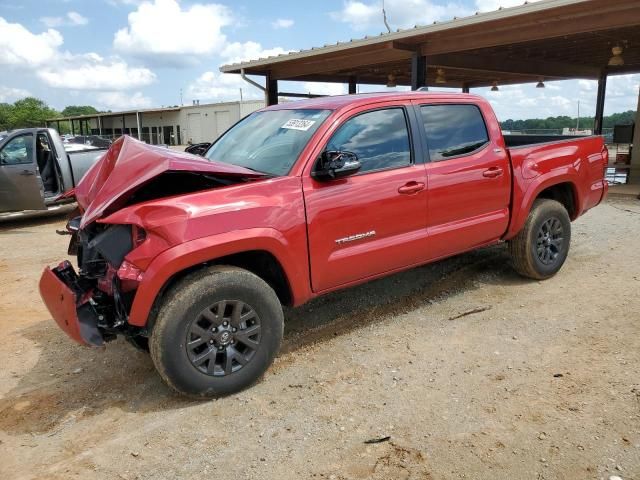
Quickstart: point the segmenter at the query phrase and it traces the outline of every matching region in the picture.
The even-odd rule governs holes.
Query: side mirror
[[[319,181],[327,181],[344,177],[354,174],[361,168],[361,164],[355,153],[346,151],[323,151],[312,174],[313,178]]]

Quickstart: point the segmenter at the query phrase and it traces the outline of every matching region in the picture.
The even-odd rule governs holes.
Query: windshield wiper
[[[246,169],[247,169],[260,174],[264,175],[268,177],[274,177],[275,175],[270,173],[258,170],[254,168],[242,165],[232,164]]]

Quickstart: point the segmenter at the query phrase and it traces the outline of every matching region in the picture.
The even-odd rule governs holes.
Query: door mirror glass
[[[326,181],[345,177],[356,173],[361,169],[361,164],[356,154],[348,151],[341,151],[329,150],[322,153],[317,163],[316,168],[312,175],[313,178],[320,181]]]

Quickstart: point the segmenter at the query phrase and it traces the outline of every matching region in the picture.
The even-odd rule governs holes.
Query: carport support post
[[[266,85],[265,100],[267,106],[274,105],[278,104],[278,84],[277,80],[272,78],[270,74],[266,74]]]
[[[100,116],[99,116],[95,118],[97,118],[97,119],[99,134],[101,137],[103,133],[102,122],[102,117]]]
[[[141,116],[140,112],[136,112],[137,127],[138,133],[138,140],[142,140],[141,123]]]
[[[356,94],[357,92],[357,86],[356,79],[354,76],[350,76],[348,80],[348,93],[351,94]]]
[[[75,130],[73,118],[69,120],[70,124],[71,132],[74,137],[75,135]]]
[[[628,183],[637,185],[640,184],[640,90],[638,96],[638,107],[636,112],[635,125],[633,136],[633,144]]]
[[[414,90],[427,86],[426,81],[427,61],[426,56],[422,55],[418,52],[414,52],[412,56],[411,63],[411,89]]]
[[[602,135],[603,124],[604,108],[606,88],[607,78],[607,72],[603,70],[598,80],[596,111],[594,123],[594,135]]]

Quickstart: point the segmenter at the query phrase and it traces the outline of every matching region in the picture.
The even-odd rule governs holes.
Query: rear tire
[[[277,354],[283,334],[284,322],[282,308],[274,290],[260,278],[252,273],[236,267],[214,266],[197,272],[182,279],[165,295],[150,338],[150,353],[155,366],[165,383],[178,392],[187,396],[203,398],[221,396],[237,392],[255,383],[268,368]]]
[[[566,208],[559,202],[549,199],[539,199],[535,201],[523,228],[509,243],[509,248],[514,268],[519,274],[525,277],[540,280],[549,278],[557,273],[565,262],[569,251],[571,236],[571,222]]]

